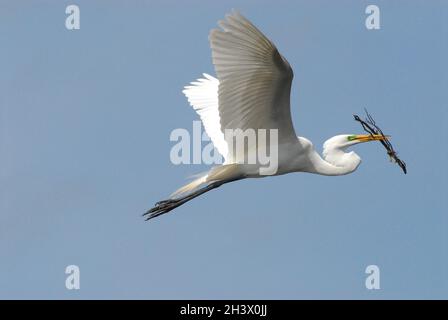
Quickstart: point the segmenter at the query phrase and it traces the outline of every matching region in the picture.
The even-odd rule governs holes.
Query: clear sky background
[[[51,1],[0,1],[0,9],[0,233],[0,298],[132,298],[167,299],[264,298],[268,299],[329,298],[379,299],[402,298],[448,298],[448,236],[447,199],[448,3],[444,1]],[[171,130],[178,128],[192,129],[192,121],[198,119],[181,92],[182,87],[205,72],[214,74],[207,34],[233,8],[238,9],[275,42],[295,71],[292,93],[292,115],[298,134],[309,138],[320,152],[323,141],[336,134],[363,132],[351,116],[367,107],[386,132],[392,135],[394,145],[408,165],[408,175],[389,162],[382,146],[375,142],[353,148],[364,159],[357,172],[343,177],[325,177],[301,173],[229,184],[148,223],[139,215],[187,181],[189,175],[208,169],[202,165],[173,165],[169,158]],[[65,6],[76,3],[81,9],[81,30],[70,31],[65,28]],[[366,5],[377,4],[381,11],[381,30],[370,31],[364,26]],[[81,271],[81,290],[65,289],[65,266],[77,264]],[[365,267],[374,264],[381,269],[381,290],[365,289]]]

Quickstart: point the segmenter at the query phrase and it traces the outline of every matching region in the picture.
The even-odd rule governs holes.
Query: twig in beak
[[[396,151],[394,150],[392,145],[386,136],[376,123],[373,118],[365,108],[366,115],[366,119],[362,120],[358,115],[354,115],[355,120],[361,123],[363,129],[371,135],[382,135],[383,139],[379,140],[386,149],[390,159],[399,165],[405,174],[407,174],[406,163],[400,159],[397,155]]]

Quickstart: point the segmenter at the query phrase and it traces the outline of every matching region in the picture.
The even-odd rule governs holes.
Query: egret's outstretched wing
[[[218,90],[219,80],[205,73],[202,75],[206,78],[201,78],[194,82],[184,88],[183,92],[186,96],[190,104],[200,117],[204,126],[206,132],[212,141],[215,147],[224,158],[226,161],[228,147],[220,126],[220,118],[218,108]]]
[[[212,57],[219,83],[219,111],[222,133],[227,129],[278,129],[279,142],[297,139],[292,123],[290,109],[290,94],[293,72],[288,62],[280,54],[272,42],[268,39],[249,21],[236,11],[226,16],[226,20],[218,22],[222,30],[212,29],[209,38],[212,50]]]

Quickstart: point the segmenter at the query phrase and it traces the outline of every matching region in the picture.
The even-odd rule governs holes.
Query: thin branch
[[[400,159],[397,155],[397,153],[394,149],[392,145],[378,125],[376,123],[373,118],[365,108],[366,116],[365,120],[361,119],[358,115],[354,115],[355,120],[361,123],[363,129],[371,135],[382,135],[384,139],[379,140],[386,149],[388,154],[392,161],[393,161],[399,165],[405,174],[407,174],[406,163]]]

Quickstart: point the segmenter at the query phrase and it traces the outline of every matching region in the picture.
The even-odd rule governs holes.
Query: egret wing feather
[[[212,59],[219,82],[218,96],[221,133],[228,129],[239,129],[244,130],[249,129],[278,129],[279,143],[297,140],[291,117],[290,106],[290,94],[293,72],[288,62],[278,51],[272,42],[266,37],[248,20],[236,11],[226,16],[226,20],[218,22],[222,30],[216,29],[212,30],[209,37],[212,51]],[[239,159],[230,159],[231,162],[235,162]]]
[[[194,82],[184,88],[183,92],[186,96],[190,104],[200,117],[207,135],[209,136],[218,152],[226,159],[227,158],[228,150],[227,142],[225,141],[223,132],[221,131],[220,122],[220,117],[218,109],[218,90],[219,82],[216,78],[204,73],[204,78],[201,78]]]

